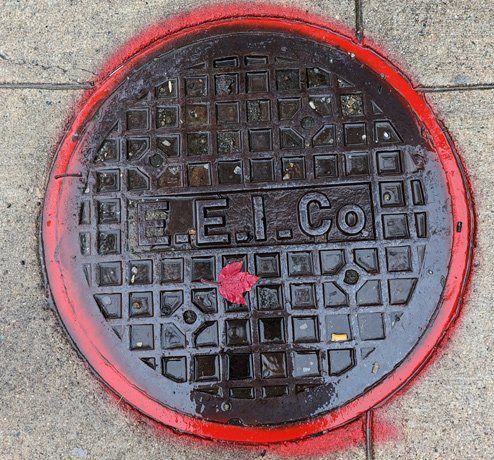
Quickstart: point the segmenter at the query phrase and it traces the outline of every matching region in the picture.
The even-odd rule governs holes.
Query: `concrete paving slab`
[[[494,83],[494,29],[492,25],[492,17],[494,13],[494,3],[462,0],[443,0],[439,1],[419,0],[391,2],[383,0],[363,0],[362,5],[365,36],[376,42],[408,72],[420,85],[458,85],[488,83]]]
[[[218,3],[211,0],[138,0],[130,2],[116,2],[109,0],[94,2],[81,2],[58,0],[42,0],[34,2],[6,0],[2,4],[0,18],[0,83],[38,82],[59,83],[79,83],[89,81],[95,77],[95,73],[109,57],[135,35],[149,25],[200,6]],[[270,3],[294,7],[327,17],[344,24],[351,29],[354,25],[354,0],[320,0],[316,2],[309,0],[278,0]]]
[[[0,90],[0,96],[5,107],[0,116],[0,251],[0,264],[2,275],[0,302],[0,460],[92,458],[117,460],[148,459],[192,460],[197,459],[225,460],[234,457],[241,460],[282,458],[289,449],[284,445],[273,454],[263,447],[234,449],[225,445],[199,441],[189,436],[179,436],[166,429],[160,430],[136,414],[103,387],[85,366],[64,335],[52,312],[48,310],[38,257],[37,220],[43,196],[47,170],[57,138],[62,130],[71,105],[81,94],[77,91]],[[366,458],[363,446],[358,446],[329,455],[313,454],[308,450],[303,452],[304,458],[345,460]]]
[[[494,185],[492,153],[494,149],[494,91],[468,91],[429,95],[430,99],[445,121],[447,126],[456,139],[461,153],[469,172],[476,200],[478,235],[472,282],[465,306],[457,328],[438,359],[406,394],[397,398],[383,411],[385,418],[395,424],[401,435],[395,442],[376,446],[376,459],[418,459],[427,458],[470,459],[474,460],[494,458],[494,444],[492,437],[494,426],[494,370],[491,364],[491,358],[494,347],[492,304],[494,293],[492,274],[494,270],[494,248],[492,244],[492,230],[494,223],[494,203],[492,192]]]

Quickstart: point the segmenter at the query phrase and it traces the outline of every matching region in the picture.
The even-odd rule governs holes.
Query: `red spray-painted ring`
[[[354,41],[349,31],[299,11],[271,6],[237,5],[205,8],[152,27],[134,40],[105,65],[94,88],[87,92],[79,106],[73,122],[61,143],[50,174],[42,218],[42,241],[47,275],[52,297],[64,326],[89,365],[109,387],[139,411],[156,420],[178,430],[213,439],[251,443],[267,443],[298,439],[338,427],[354,419],[386,399],[409,381],[429,358],[457,313],[467,282],[471,260],[474,229],[473,213],[467,181],[458,158],[444,130],[423,96],[415,91],[409,80],[374,49]],[[232,426],[200,420],[171,410],[151,399],[131,382],[107,359],[102,340],[92,334],[91,318],[77,315],[77,292],[64,268],[58,244],[62,234],[67,231],[65,217],[63,182],[57,178],[71,173],[71,167],[79,133],[83,131],[87,120],[92,117],[106,98],[110,95],[132,70],[165,45],[194,32],[239,24],[258,28],[263,27],[301,35],[330,45],[352,54],[360,61],[379,74],[404,98],[428,131],[433,145],[447,178],[454,225],[462,230],[454,233],[449,271],[445,284],[442,303],[437,316],[408,359],[385,379],[357,399],[326,415],[298,423],[275,427],[252,427]]]

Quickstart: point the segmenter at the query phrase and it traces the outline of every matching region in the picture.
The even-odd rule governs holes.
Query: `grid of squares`
[[[94,199],[82,201],[79,214],[81,255],[97,257],[98,262],[84,264],[83,269],[98,307],[122,342],[142,361],[172,381],[196,383],[198,389],[235,398],[277,397],[299,389],[288,379],[292,378],[316,384],[328,376],[341,376],[367,357],[398,321],[415,288],[425,247],[414,243],[427,236],[427,215],[415,208],[427,203],[420,172],[410,172],[404,181],[405,164],[400,135],[366,95],[338,83],[338,78],[322,69],[279,68],[260,56],[213,61],[211,70],[163,81],[141,105],[128,110],[117,131],[110,134],[95,154]],[[173,257],[148,256],[138,260],[123,251],[122,241],[127,237],[120,224],[129,216],[119,197],[173,187],[198,187],[273,182],[332,179],[370,181],[372,185],[378,239],[391,240],[387,249],[375,248],[373,242],[339,245],[330,251],[315,245],[277,247],[263,250],[254,256],[238,250],[216,249],[215,255],[177,251]],[[260,282],[247,297],[247,307],[226,303],[214,287],[204,285],[200,279],[216,280],[222,266],[234,260],[243,260],[245,269],[262,277]],[[88,225],[95,219],[98,231],[92,233]],[[300,88],[307,87],[309,96],[300,96]]]
[[[189,75],[169,78],[158,83],[154,90],[134,108],[129,109],[120,123],[120,132],[110,134],[95,154],[96,163],[110,163],[119,159],[135,162],[142,177],[136,189],[158,190],[167,187],[201,187],[274,181],[286,181],[367,175],[372,173],[366,165],[366,152],[375,146],[398,146],[402,138],[389,120],[383,119],[382,111],[364,94],[323,69],[311,68],[295,69],[286,63],[287,69],[264,56],[254,63],[249,57],[226,60],[231,67],[218,67],[213,63],[200,70],[191,70]],[[349,152],[358,151],[340,159],[337,151]]]
[[[155,284],[133,286],[131,277],[126,278],[130,291],[128,295],[117,293],[99,293],[94,296],[100,310],[133,352],[173,381],[212,385],[220,392],[226,393],[239,386],[251,388],[253,396],[262,394],[261,385],[287,386],[286,391],[295,391],[288,382],[291,377],[319,383],[324,376],[339,376],[351,369],[385,338],[387,333],[399,319],[415,288],[421,255],[419,249],[411,245],[396,245],[382,250],[355,243],[335,250],[295,247],[249,255],[226,249],[214,256],[200,256],[187,259],[184,252],[171,259],[140,260],[141,267],[153,267]],[[248,306],[230,304],[219,296],[215,287],[206,287],[199,280],[203,277],[216,280],[222,266],[241,259],[247,269],[261,277],[261,281],[247,297]],[[357,271],[359,279],[353,284],[346,279],[349,271]],[[287,352],[286,344],[293,344],[293,352]],[[195,317],[192,322],[187,319],[191,312]],[[128,267],[136,267],[131,261]]]

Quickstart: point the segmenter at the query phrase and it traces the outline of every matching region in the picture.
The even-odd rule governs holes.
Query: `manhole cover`
[[[376,55],[335,34],[299,24],[296,32],[289,21],[256,19],[256,28],[245,18],[167,38],[136,56],[96,91],[79,116],[57,159],[51,177],[44,217],[43,234],[48,277],[57,310],[76,346],[106,383],[142,411],[173,426],[202,434],[241,440],[260,432],[260,427],[318,422],[294,435],[271,429],[272,440],[307,434],[347,421],[397,388],[428,355],[455,310],[468,262],[470,227],[462,175],[446,140],[421,98]],[[246,305],[229,303],[219,294],[218,287],[204,282],[218,280],[221,269],[234,261],[261,279],[246,296]]]

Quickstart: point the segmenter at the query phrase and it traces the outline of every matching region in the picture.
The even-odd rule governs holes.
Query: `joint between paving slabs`
[[[29,89],[52,90],[83,90],[90,89],[94,87],[94,82],[88,81],[89,82],[77,83],[55,83],[25,82],[9,83],[5,82],[0,84],[0,89],[11,89],[15,90],[20,89]]]
[[[494,83],[478,83],[480,84],[456,85],[437,85],[425,86],[417,85],[414,89],[419,92],[427,93],[436,92],[446,92],[463,91],[486,90],[494,90]]]
[[[366,451],[366,460],[374,460],[373,432],[373,410],[371,409],[366,412],[364,418],[365,429]]]
[[[355,33],[357,41],[362,42],[364,37],[364,32],[363,9],[363,0],[355,0]]]

